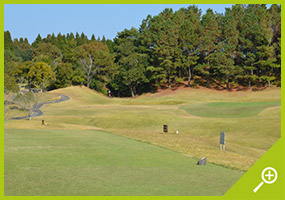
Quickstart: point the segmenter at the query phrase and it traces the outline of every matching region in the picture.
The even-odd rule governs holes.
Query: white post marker
[[[265,168],[262,172],[261,177],[263,181],[255,188],[254,189],[253,191],[256,193],[261,187],[264,183],[270,184],[274,183],[277,179],[278,173],[277,175],[277,171],[274,168],[270,167]],[[272,171],[273,173],[273,174],[271,173]]]

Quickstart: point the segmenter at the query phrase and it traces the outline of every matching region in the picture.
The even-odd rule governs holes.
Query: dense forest
[[[43,90],[48,90],[65,87],[72,85],[84,85],[105,94],[110,90],[113,96],[132,96],[156,90],[161,87],[172,87],[183,82],[189,87],[203,86],[210,88],[220,87],[225,89],[240,88],[281,86],[281,6],[273,4],[268,9],[266,5],[235,5],[226,9],[223,14],[215,13],[209,8],[203,16],[200,9],[194,5],[187,8],[182,8],[175,12],[171,9],[166,9],[156,16],[147,16],[142,22],[139,29],[133,28],[118,32],[116,37],[112,40],[93,36],[89,39],[84,33],[55,34],[51,33],[44,38],[39,34],[32,44],[26,38],[12,39],[10,32],[7,29],[4,33],[4,70],[5,92],[15,92],[19,90],[19,85],[27,85],[31,88],[37,88]]]

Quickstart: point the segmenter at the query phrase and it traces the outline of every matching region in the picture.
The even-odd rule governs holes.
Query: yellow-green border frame
[[[0,134],[1,148],[0,153],[1,157],[0,162],[0,184],[0,199],[61,199],[70,199],[74,198],[83,199],[151,199],[159,200],[157,199],[178,199],[182,200],[195,199],[285,199],[284,180],[285,173],[284,166],[285,155],[284,132],[285,119],[284,102],[285,93],[284,88],[281,88],[281,137],[265,155],[223,196],[217,196],[213,197],[209,196],[202,197],[192,196],[171,197],[161,196],[156,197],[151,196],[143,197],[134,197],[130,196],[110,197],[103,196],[91,197],[76,197],[72,196],[58,197],[42,196],[44,197],[18,196],[4,196],[4,113],[4,104],[0,103],[0,117],[1,125]],[[4,0],[1,4],[1,25],[2,29],[0,42],[1,48],[0,47],[1,54],[0,77],[0,89],[1,93],[0,98],[1,102],[4,102],[4,5],[7,4],[82,4],[197,4],[209,4],[213,3],[218,4],[281,4],[281,30],[284,30],[285,15],[283,6],[281,0],[218,0],[214,1],[208,0],[141,0],[132,1],[128,0],[115,0],[99,1],[83,0],[79,1],[71,0],[43,0],[39,1],[33,0]],[[261,179],[260,174],[263,168],[273,166],[278,172],[278,178],[275,184],[263,186],[263,189],[256,194],[252,191],[255,186],[260,183]],[[284,55],[284,42],[281,38],[281,57],[283,61]],[[284,75],[284,62],[281,61],[281,74]],[[284,87],[284,77],[280,80]],[[284,38],[284,31],[281,31],[281,37]]]

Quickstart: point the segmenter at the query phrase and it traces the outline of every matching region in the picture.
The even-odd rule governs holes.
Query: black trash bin
[[[166,133],[168,132],[168,125],[163,125],[163,132]]]

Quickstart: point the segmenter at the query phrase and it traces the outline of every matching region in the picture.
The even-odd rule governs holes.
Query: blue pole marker
[[[225,150],[225,135],[226,133],[225,132],[221,132],[220,135],[220,150],[226,151]]]
[[[220,144],[225,145],[225,135],[226,133],[225,132],[221,132],[220,135]]]

